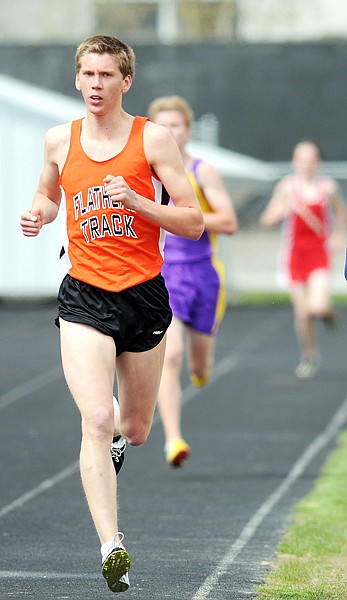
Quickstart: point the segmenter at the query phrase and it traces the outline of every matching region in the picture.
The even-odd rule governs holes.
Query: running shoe
[[[114,435],[111,445],[110,450],[112,460],[115,470],[117,476],[123,464],[125,456],[126,442],[125,438],[118,434],[119,435]],[[116,397],[113,395],[113,401],[114,411],[118,413],[117,426],[119,428],[119,405]]]
[[[102,574],[106,581],[109,588],[112,592],[124,592],[130,587],[128,571],[131,565],[130,555],[124,549],[119,546],[115,546],[110,552],[102,564]]]
[[[336,331],[338,326],[337,317],[335,313],[331,312],[322,317],[322,321],[325,327],[328,331]]]
[[[196,375],[193,373],[190,374],[190,379],[194,386],[199,387],[204,387],[209,380],[210,378],[210,374],[209,374],[204,377],[200,377]]]
[[[126,439],[120,435],[118,435],[113,437],[113,441],[112,441],[110,449],[112,460],[115,470],[117,476],[123,464],[125,455],[126,443]]]
[[[178,438],[180,439],[175,440],[166,446],[165,449],[166,461],[171,467],[175,468],[183,466],[184,462],[189,458],[191,451],[189,446],[184,439]]]
[[[311,378],[315,376],[319,368],[319,364],[317,360],[304,358],[300,362],[295,371],[296,377],[300,379],[307,379]]]

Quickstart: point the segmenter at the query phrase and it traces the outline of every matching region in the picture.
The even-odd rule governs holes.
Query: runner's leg
[[[119,399],[121,431],[130,444],[136,446],[145,443],[150,431],[156,404],[165,353],[166,335],[155,348],[144,352],[123,352],[117,359],[118,401]]]
[[[309,314],[313,317],[320,318],[332,313],[332,309],[330,293],[330,281],[329,272],[325,269],[317,269],[311,273],[307,283],[307,305]]]
[[[195,385],[202,386],[206,384],[211,375],[214,360],[215,340],[215,336],[199,332],[189,328],[187,332],[188,362],[192,381]]]
[[[61,348],[64,371],[67,383],[81,414],[82,422],[82,438],[80,460],[81,478],[89,507],[101,544],[112,539],[118,530],[116,506],[116,479],[110,453],[110,446],[113,435],[113,405],[112,401],[115,369],[115,348],[113,339],[86,325],[68,322],[60,319]]]
[[[164,431],[166,445],[181,437],[181,398],[182,394],[180,376],[184,351],[184,324],[179,320],[174,318],[167,332],[167,342],[163,369],[158,397],[158,407]]]
[[[294,315],[294,325],[299,345],[303,356],[311,360],[315,359],[317,355],[317,351],[315,343],[313,320],[308,311],[307,292],[306,286],[303,284],[297,284],[291,288],[291,297],[293,305]]]

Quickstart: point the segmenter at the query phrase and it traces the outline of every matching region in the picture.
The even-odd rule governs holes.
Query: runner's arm
[[[334,216],[332,231],[330,237],[329,243],[331,251],[337,251],[344,248],[347,222],[347,209],[345,199],[344,199],[339,185],[334,180],[330,180],[329,191],[329,200]]]
[[[283,220],[288,216],[290,211],[288,183],[285,179],[279,182],[275,187],[272,195],[268,204],[260,217],[260,225],[263,227],[273,227]]]
[[[212,232],[229,235],[234,234],[237,230],[238,225],[236,213],[234,209],[232,201],[221,177],[215,168],[207,162],[203,161],[198,164],[197,171],[198,181],[208,202],[212,209],[212,212],[204,213],[205,230]]]
[[[44,164],[40,175],[38,187],[34,196],[31,208],[22,213],[20,220],[20,224],[23,234],[28,237],[32,237],[38,235],[43,225],[52,222],[57,216],[59,209],[61,198],[61,191],[58,183],[59,179],[59,175],[58,166],[54,160],[54,155],[57,143],[57,128],[53,128],[47,132],[45,139],[44,156]]]

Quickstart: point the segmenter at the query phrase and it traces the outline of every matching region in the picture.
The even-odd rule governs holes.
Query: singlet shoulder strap
[[[144,129],[145,123],[150,120],[146,117],[140,116],[135,116],[132,127],[131,131],[131,135],[140,131]]]
[[[143,145],[143,135],[144,129],[146,122],[150,120],[146,117],[139,116],[135,116],[132,124],[131,129],[125,148],[128,151],[137,152]]]
[[[80,138],[81,131],[82,125],[82,118],[72,121],[71,126],[71,139],[70,144],[76,137]]]
[[[201,158],[195,158],[189,170],[193,175],[198,182],[197,169],[198,165],[203,162]]]

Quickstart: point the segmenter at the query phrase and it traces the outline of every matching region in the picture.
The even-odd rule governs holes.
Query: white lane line
[[[0,579],[41,579],[50,580],[55,579],[74,580],[78,579],[83,580],[96,580],[101,578],[98,574],[82,573],[70,573],[60,572],[52,573],[19,571],[0,571]]]
[[[37,391],[43,387],[44,387],[63,377],[62,367],[61,366],[55,367],[13,388],[0,396],[0,409],[5,407],[14,402],[21,399],[26,396]]]
[[[274,330],[281,324],[283,315],[279,314],[276,319],[272,316],[268,318],[243,338],[243,342],[239,346],[237,355],[231,353],[222,360],[216,364],[211,382],[216,381],[225,374],[235,368],[244,357],[258,346],[262,341],[262,336],[267,335],[272,335]],[[30,501],[42,493],[56,485],[73,474],[78,470],[78,461],[76,461],[50,479],[45,480],[36,487],[30,490],[12,502],[4,506],[0,511],[0,519],[16,509],[20,508],[26,503]],[[10,392],[0,397],[0,409],[3,405],[1,400],[7,397],[7,404],[25,396],[26,394],[36,390],[56,379],[62,375],[61,367],[50,370],[46,373],[47,377],[41,376],[37,377],[22,385],[15,388]],[[201,390],[192,385],[188,385],[183,392],[183,396],[182,403],[186,403],[197,395]],[[159,417],[157,413],[153,421],[153,426],[159,422]]]
[[[246,354],[254,349],[259,345],[261,336],[271,334],[273,330],[277,328],[282,319],[283,314],[279,313],[276,318],[270,316],[258,326],[249,334],[244,337],[242,342],[239,346],[237,356],[232,353],[226,356],[223,360],[216,363],[213,376],[210,381],[210,383],[218,379],[229,371],[236,367]],[[63,377],[62,365],[59,365],[11,389],[0,396],[0,409],[1,409],[16,401],[21,399],[58,380]],[[189,384],[184,391],[183,403],[185,403],[198,394],[201,390]]]
[[[239,345],[237,354],[231,353],[227,355],[220,361],[216,362],[213,375],[210,382],[216,381],[224,375],[234,369],[247,355],[261,344],[264,336],[272,335],[282,322],[283,315],[277,315],[277,319],[272,316],[253,329],[251,333],[245,336]],[[0,509],[0,519],[12,511],[20,508],[26,503],[30,501],[40,494],[51,488],[70,476],[78,470],[78,460],[50,479],[43,481],[40,485],[24,494],[13,502]],[[86,575],[62,573],[18,572],[0,571],[0,579],[19,577],[21,578],[46,579],[74,579],[78,578],[85,579]],[[197,395],[201,391],[193,385],[188,385],[183,391],[183,402],[186,403]],[[160,421],[156,413],[153,425]],[[87,578],[93,579],[94,575]],[[1,396],[0,398],[0,408],[1,406]]]
[[[226,573],[228,569],[246,545],[252,538],[260,525],[272,510],[304,472],[312,461],[329,443],[345,424],[347,419],[347,397],[332,418],[330,422],[324,430],[313,441],[306,449],[294,465],[280,485],[277,488],[258,509],[245,526],[237,540],[232,544],[228,552],[214,569],[212,574],[207,577],[194,596],[192,600],[202,600],[207,598],[214,587],[218,584],[218,580]]]
[[[264,338],[274,335],[276,331],[283,323],[283,313],[277,313],[275,317],[273,315],[265,319],[248,334],[244,336],[241,343],[239,343],[237,353],[232,352],[228,354],[220,360],[216,361],[211,378],[208,383],[204,388],[205,389],[228,373],[234,370],[244,358],[264,343]],[[192,384],[188,384],[182,392],[182,400],[181,404],[184,405],[188,402],[193,399],[201,393],[201,388],[197,387]],[[152,423],[156,425],[159,421],[159,415],[157,412]]]
[[[79,465],[79,461],[75,461],[66,468],[61,471],[51,478],[44,480],[41,484],[25,493],[12,502],[3,507],[0,511],[0,518],[5,516],[14,510],[18,509],[23,507],[23,505],[32,500],[39,495],[44,492],[52,488],[59,483],[78,471]]]
[[[231,546],[228,552],[194,595],[192,600],[203,600],[207,598],[214,587],[218,584],[218,580],[222,577],[246,545],[250,541],[265,518],[304,472],[319,452],[324,449],[346,423],[347,417],[347,397],[322,433],[318,435],[303,453],[282,482],[260,507],[248,522],[237,539]],[[5,571],[0,571],[0,579],[12,578],[35,579],[96,579],[96,575],[69,573],[59,573],[29,572],[21,571],[17,572]],[[45,490],[59,481],[70,475],[66,470],[51,480],[46,480],[52,485],[46,485]],[[78,463],[70,466],[71,472],[75,472],[78,467]],[[21,498],[26,502],[25,495]]]

